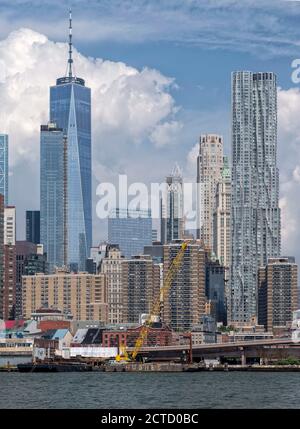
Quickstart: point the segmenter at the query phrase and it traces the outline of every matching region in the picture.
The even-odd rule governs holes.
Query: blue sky
[[[19,0],[9,1],[0,0],[0,37],[3,49],[0,53],[9,69],[12,88],[31,77],[31,81],[22,86],[22,99],[13,98],[14,102],[22,104],[31,90],[45,101],[41,104],[31,105],[32,113],[12,110],[10,116],[3,112],[5,122],[12,122],[24,114],[29,122],[46,120],[48,88],[54,81],[55,76],[64,74],[66,62],[53,64],[53,58],[61,58],[60,46],[51,42],[67,42],[68,8],[72,6],[74,23],[74,44],[84,59],[75,59],[75,65],[84,76],[95,94],[101,86],[95,77],[98,72],[103,78],[123,67],[128,75],[133,69],[138,71],[137,82],[127,81],[129,94],[134,87],[144,98],[145,94],[154,106],[152,113],[160,112],[154,119],[135,113],[136,120],[146,124],[137,131],[119,111],[112,113],[117,123],[99,105],[95,122],[94,151],[96,155],[94,184],[120,172],[127,172],[133,180],[162,180],[177,160],[191,178],[196,176],[195,166],[187,161],[201,133],[211,132],[224,134],[226,152],[230,153],[230,75],[233,70],[274,71],[278,76],[278,83],[281,88],[278,152],[282,186],[281,196],[284,206],[285,250],[290,253],[296,252],[300,236],[295,233],[300,212],[290,197],[299,191],[300,172],[300,128],[297,110],[300,106],[299,88],[291,80],[291,61],[300,56],[300,1],[266,0],[84,0],[62,1]],[[13,160],[11,186],[11,202],[17,205],[20,235],[22,237],[24,210],[38,205],[38,157],[33,155],[38,146],[38,123],[33,131],[24,127],[17,132],[12,125],[11,151]],[[32,191],[28,202],[20,190],[27,162],[32,163],[27,179]],[[45,81],[33,73],[46,68],[53,71]],[[160,132],[167,124],[169,143],[162,140]],[[105,68],[87,57],[105,59]],[[142,72],[144,68],[157,70],[160,75],[156,78],[151,71]],[[104,233],[95,225],[95,236],[101,238]],[[37,51],[40,64],[31,69]],[[120,102],[110,81],[110,93]],[[101,121],[106,125],[104,130],[97,128]],[[32,30],[36,33],[22,32],[22,28]],[[49,43],[38,35],[45,35]],[[167,83],[164,78],[174,78]],[[4,89],[0,87],[0,98]],[[25,152],[29,146],[31,154]],[[93,88],[93,81],[99,86]]]
[[[146,67],[156,68],[167,76],[174,77],[179,88],[172,94],[179,105],[188,110],[213,111],[217,108],[224,110],[228,109],[230,98],[230,74],[232,70],[242,69],[257,70],[271,70],[278,73],[279,83],[283,88],[290,87],[291,62],[300,51],[300,2],[279,0],[141,0],[107,0],[39,1],[14,0],[16,1],[0,1],[0,9],[2,17],[0,20],[2,36],[6,36],[11,30],[23,27],[28,27],[47,35],[51,40],[66,41],[66,20],[68,7],[72,7],[74,19],[74,44],[83,54],[115,61],[122,61],[139,69]]]

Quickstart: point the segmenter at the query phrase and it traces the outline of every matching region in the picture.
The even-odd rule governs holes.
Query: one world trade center
[[[67,190],[66,194],[67,226],[67,257],[68,263],[72,269],[85,270],[85,262],[92,243],[91,170],[91,92],[90,88],[86,87],[84,79],[75,76],[73,68],[72,47],[72,16],[70,10],[69,31],[69,47],[68,70],[66,76],[57,79],[56,84],[50,88],[50,121],[63,129],[68,139],[67,150]]]

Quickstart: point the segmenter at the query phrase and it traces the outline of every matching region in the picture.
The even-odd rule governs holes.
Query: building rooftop
[[[52,339],[57,339],[59,340],[64,338],[65,336],[69,331],[68,329],[59,329],[57,330],[56,330],[55,334],[54,334]]]

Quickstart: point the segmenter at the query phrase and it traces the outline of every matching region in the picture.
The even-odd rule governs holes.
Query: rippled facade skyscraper
[[[80,270],[85,270],[85,262],[89,254],[90,247],[92,246],[92,212],[91,189],[91,94],[90,88],[86,87],[84,79],[74,76],[73,70],[72,45],[72,18],[70,12],[69,45],[68,74],[64,77],[57,79],[56,84],[50,88],[50,121],[56,123],[58,127],[62,128],[67,135],[68,143],[68,187],[67,198],[68,252],[68,262],[72,267],[76,267]]]
[[[0,134],[0,192],[4,197],[4,201],[5,205],[8,205],[8,152],[9,148],[8,143],[8,135],[6,134]]]
[[[257,286],[258,270],[260,266],[265,266],[269,257],[280,257],[280,245],[281,241],[280,226],[279,191],[279,174],[277,166],[277,81],[275,73],[253,73],[249,71],[240,71],[232,73],[232,252],[230,284],[230,321],[247,322],[253,317],[257,315]]]

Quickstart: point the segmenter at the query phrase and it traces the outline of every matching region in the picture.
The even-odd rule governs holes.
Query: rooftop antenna
[[[68,73],[70,80],[73,76],[72,65],[73,64],[72,51],[72,15],[72,11],[70,8],[69,13],[69,50],[68,69]]]

